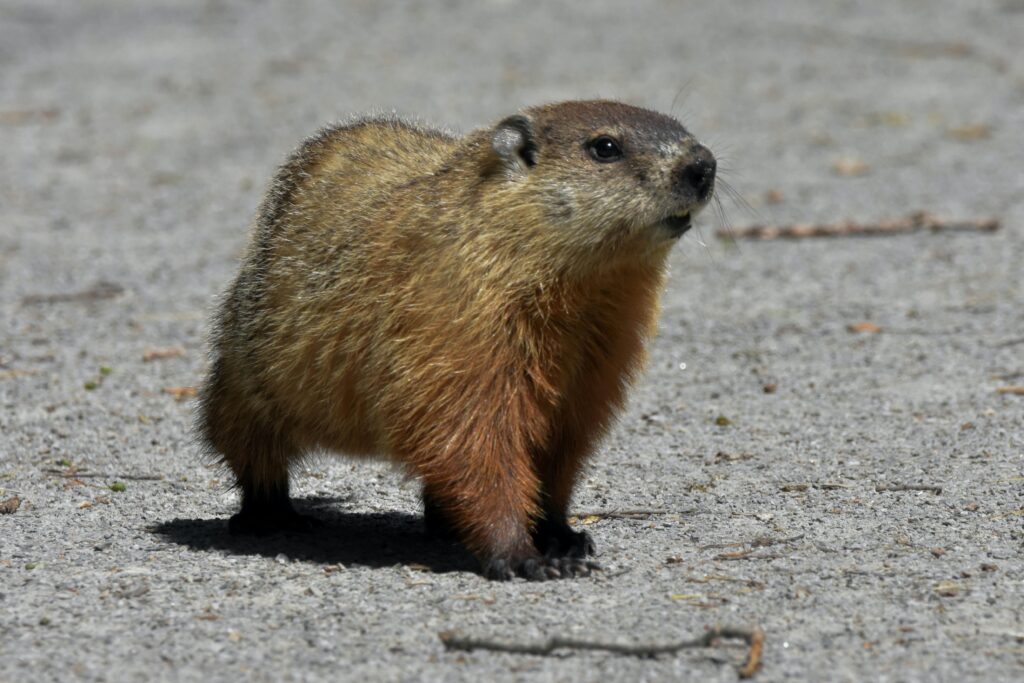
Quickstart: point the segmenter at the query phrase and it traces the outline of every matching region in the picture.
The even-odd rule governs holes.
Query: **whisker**
[[[731,234],[731,226],[728,219],[721,199],[717,193],[713,197],[713,208],[720,228],[725,231]]]
[[[722,178],[717,178],[718,185],[729,198],[747,213],[759,221],[763,219],[759,211],[752,206],[734,187]]]
[[[728,159],[733,151],[733,146],[725,143],[722,143],[718,137],[715,136],[705,141],[706,146],[713,150],[715,156],[717,160]]]
[[[734,230],[725,210],[724,205],[719,195],[716,192],[713,198],[714,210],[717,216],[722,234],[727,235],[727,241],[733,246],[739,247],[739,243],[736,238]]]
[[[713,204],[713,208],[719,223],[720,227],[726,227],[727,221],[721,199],[717,193],[712,196]]]
[[[725,160],[726,165],[725,167],[719,166],[717,170],[723,171],[734,176],[738,179],[742,179],[745,177],[742,171],[737,168],[727,165],[732,162],[729,158]]]
[[[715,259],[706,241],[705,241],[701,226],[696,225],[691,232],[696,233],[694,236],[695,240],[703,249],[708,259],[714,264]]]
[[[677,91],[672,101],[669,111],[670,114],[675,115],[677,103],[685,105],[685,101],[689,96],[689,90],[695,78],[691,76]],[[684,93],[685,91],[686,95],[681,103],[679,103],[679,99]]]

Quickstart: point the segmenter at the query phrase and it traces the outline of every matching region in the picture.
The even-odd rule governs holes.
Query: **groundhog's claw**
[[[583,558],[596,555],[596,546],[590,534],[584,531],[576,532],[565,522],[554,522],[544,519],[539,522],[535,529],[533,538],[535,547],[547,557],[558,558]]]
[[[515,577],[515,573],[510,562],[505,559],[491,559],[485,565],[483,572],[485,578],[498,581],[510,581]]]
[[[529,580],[534,581],[543,581],[551,579],[563,578],[564,576],[558,567],[549,562],[547,558],[541,558],[537,559],[531,559],[524,562],[520,573]]]
[[[601,565],[595,561],[572,557],[556,558],[562,577],[573,577],[573,578],[590,576],[595,571],[599,571],[603,569]]]
[[[593,571],[602,569],[598,563],[580,558],[539,556],[528,558],[520,562],[516,563],[507,559],[492,559],[486,565],[484,571],[485,577],[492,580],[508,581],[518,576],[531,581],[543,581],[564,578],[574,578],[590,576]]]

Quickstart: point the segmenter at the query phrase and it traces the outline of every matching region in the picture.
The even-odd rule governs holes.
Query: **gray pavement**
[[[735,680],[744,649],[739,643],[645,660],[595,652],[544,656],[444,652],[437,634],[445,630],[525,642],[559,634],[622,642],[666,642],[696,635],[712,624],[763,626],[767,639],[759,680],[1004,681],[1024,679],[1024,396],[997,393],[997,387],[1024,383],[1024,4],[1018,0],[867,2],[507,2],[372,3],[322,0],[165,2],[0,0],[0,502],[17,496],[21,506],[0,518],[0,681],[301,680]],[[191,403],[164,390],[194,386],[204,373],[206,316],[232,274],[265,182],[296,142],[327,120],[390,109],[462,130],[489,123],[527,104],[592,96],[612,97],[674,113],[724,159],[725,177],[751,208],[722,195],[729,224],[899,217],[919,208],[952,217],[999,217],[1000,232],[729,244],[713,238],[723,219],[708,212],[677,248],[648,372],[616,429],[594,459],[574,506],[597,541],[606,572],[593,579],[538,584],[486,582],[463,551],[427,541],[421,532],[416,485],[384,466],[326,457],[308,465],[294,483],[301,506],[328,521],[322,534],[244,542],[227,536],[224,522],[237,503],[223,472],[203,462],[190,437]],[[903,484],[942,487],[940,492],[878,490]],[[169,348],[181,353],[144,361],[147,351]],[[876,323],[881,333],[848,331],[860,322]]]

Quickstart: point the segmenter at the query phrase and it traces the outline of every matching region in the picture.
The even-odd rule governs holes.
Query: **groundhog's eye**
[[[588,144],[588,148],[593,158],[600,162],[610,162],[619,160],[623,155],[618,143],[611,137],[604,135],[594,139]]]

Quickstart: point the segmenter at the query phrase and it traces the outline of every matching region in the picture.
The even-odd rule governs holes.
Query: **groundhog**
[[[504,580],[519,576],[535,580],[586,575],[597,567],[591,537],[568,526],[567,508],[582,465],[608,429],[643,361],[645,340],[653,333],[669,250],[713,194],[716,164],[712,153],[670,116],[611,101],[574,101],[527,109],[463,138],[384,116],[325,128],[304,142],[279,171],[260,209],[248,251],[213,323],[211,369],[200,394],[199,434],[208,449],[235,473],[242,509],[228,523],[232,534],[309,528],[315,521],[294,511],[289,496],[289,470],[303,455],[322,450],[392,459],[422,481],[426,527],[439,534],[449,530],[480,560],[486,577]]]

